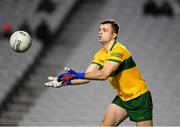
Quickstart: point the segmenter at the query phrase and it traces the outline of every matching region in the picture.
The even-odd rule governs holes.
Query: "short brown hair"
[[[113,29],[113,32],[117,34],[118,34],[119,30],[119,25],[120,24],[116,23],[116,21],[112,19],[107,19],[109,20],[105,20],[100,23],[101,24],[111,24]]]

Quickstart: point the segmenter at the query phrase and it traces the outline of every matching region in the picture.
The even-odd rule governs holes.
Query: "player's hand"
[[[57,74],[57,80],[58,82],[70,80],[71,78],[71,76],[74,76],[68,72],[70,68],[66,67],[64,68],[65,72],[66,73],[61,73],[61,72]]]
[[[81,72],[77,72],[71,69],[69,69],[68,72],[69,73],[73,75],[74,75],[73,78],[74,79],[84,79],[85,77],[85,73]]]
[[[62,81],[60,82],[57,81],[57,77],[55,77],[49,76],[48,79],[49,81],[44,84],[45,86],[50,87],[56,87],[54,88],[65,86],[66,84],[66,83]]]
[[[66,73],[59,75],[57,80],[60,81],[66,81],[64,82],[69,81],[75,79],[84,79],[85,77],[85,73],[83,73],[77,72],[71,69],[66,67],[65,70],[66,71],[68,71]]]

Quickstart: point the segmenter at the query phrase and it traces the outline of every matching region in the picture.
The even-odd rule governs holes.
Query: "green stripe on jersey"
[[[120,64],[121,64],[123,63],[117,60],[112,59],[108,59],[108,61],[111,61],[116,62]]]
[[[123,57],[123,54],[118,52],[115,52],[111,53],[111,56],[113,56],[121,58]]]
[[[125,70],[135,67],[136,65],[133,59],[131,58],[133,57],[129,57],[129,58],[123,61],[118,68],[117,71],[116,71],[110,76],[114,76],[120,73]]]
[[[92,63],[100,66],[100,70],[101,69],[104,67],[100,64],[95,62],[92,62]]]
[[[110,49],[110,52],[112,50],[114,46],[117,42],[115,41]]]

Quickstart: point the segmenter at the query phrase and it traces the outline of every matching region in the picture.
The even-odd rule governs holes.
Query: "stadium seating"
[[[34,61],[40,52],[42,47],[42,44],[35,38],[33,38],[33,44],[31,49],[25,53],[20,54],[13,51],[10,47],[9,42],[9,38],[5,38],[1,37],[0,40],[0,62],[1,60],[0,67],[1,72],[0,75],[0,103],[1,103],[7,94],[12,88],[15,84],[23,75]],[[27,15],[24,13],[32,13],[34,9],[27,9],[28,7],[31,8],[35,2],[35,1],[30,2],[25,0],[20,0],[16,2],[11,0],[6,0],[8,1],[1,1],[0,8],[0,26],[2,26],[7,23],[12,27],[11,32],[15,31],[17,30],[20,23],[25,19]],[[15,11],[11,9],[16,8]],[[0,32],[3,33],[3,31]]]
[[[1,27],[2,28],[4,24],[8,23],[10,24],[12,28],[11,27],[12,32],[19,30],[20,27],[25,20],[32,33],[33,43],[31,49],[29,50],[25,53],[20,54],[15,52],[10,48],[9,43],[9,38],[5,38],[1,37],[0,40],[0,62],[1,60],[0,67],[1,72],[0,75],[0,105],[3,100],[4,100],[6,96],[11,90],[17,82],[18,81],[23,77],[23,75],[35,61],[35,60],[40,53],[43,46],[43,45],[40,41],[36,39],[36,37],[33,33],[41,21],[44,20],[46,21],[52,33],[56,33],[56,32],[63,21],[64,18],[76,0],[53,0],[57,7],[55,12],[51,14],[46,13],[42,12],[37,13],[35,11],[40,0],[31,0],[33,1],[25,0],[7,0],[5,1],[1,1],[0,3],[0,30],[2,30]],[[1,34],[3,31],[0,32]]]
[[[1,72],[0,75],[0,94],[1,92],[0,98],[0,102],[1,102],[9,91],[18,80],[19,79],[20,79],[27,70],[30,65],[34,62],[34,60],[38,54],[42,47],[41,42],[40,44],[37,40],[33,40],[33,44],[30,50],[26,53],[22,53],[22,54],[14,52],[11,48],[10,49],[9,42],[6,40],[0,40],[1,44],[0,51],[0,62],[1,60],[0,67]]]

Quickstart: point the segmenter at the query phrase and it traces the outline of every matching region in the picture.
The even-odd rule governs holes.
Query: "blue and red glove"
[[[70,69],[65,73],[61,74],[57,76],[57,81],[60,82],[61,81],[66,82],[72,84],[68,81],[70,81],[74,79],[84,79],[85,77],[85,73],[79,72],[75,72],[74,70]]]
[[[84,79],[85,77],[85,73],[81,72],[77,72],[71,69],[69,69],[67,73],[74,75],[73,78],[74,79]]]
[[[58,79],[57,78],[58,83],[60,81],[62,81],[62,84],[68,85],[72,85],[71,82],[71,81],[74,77],[74,75],[72,74],[64,74],[60,80]]]

